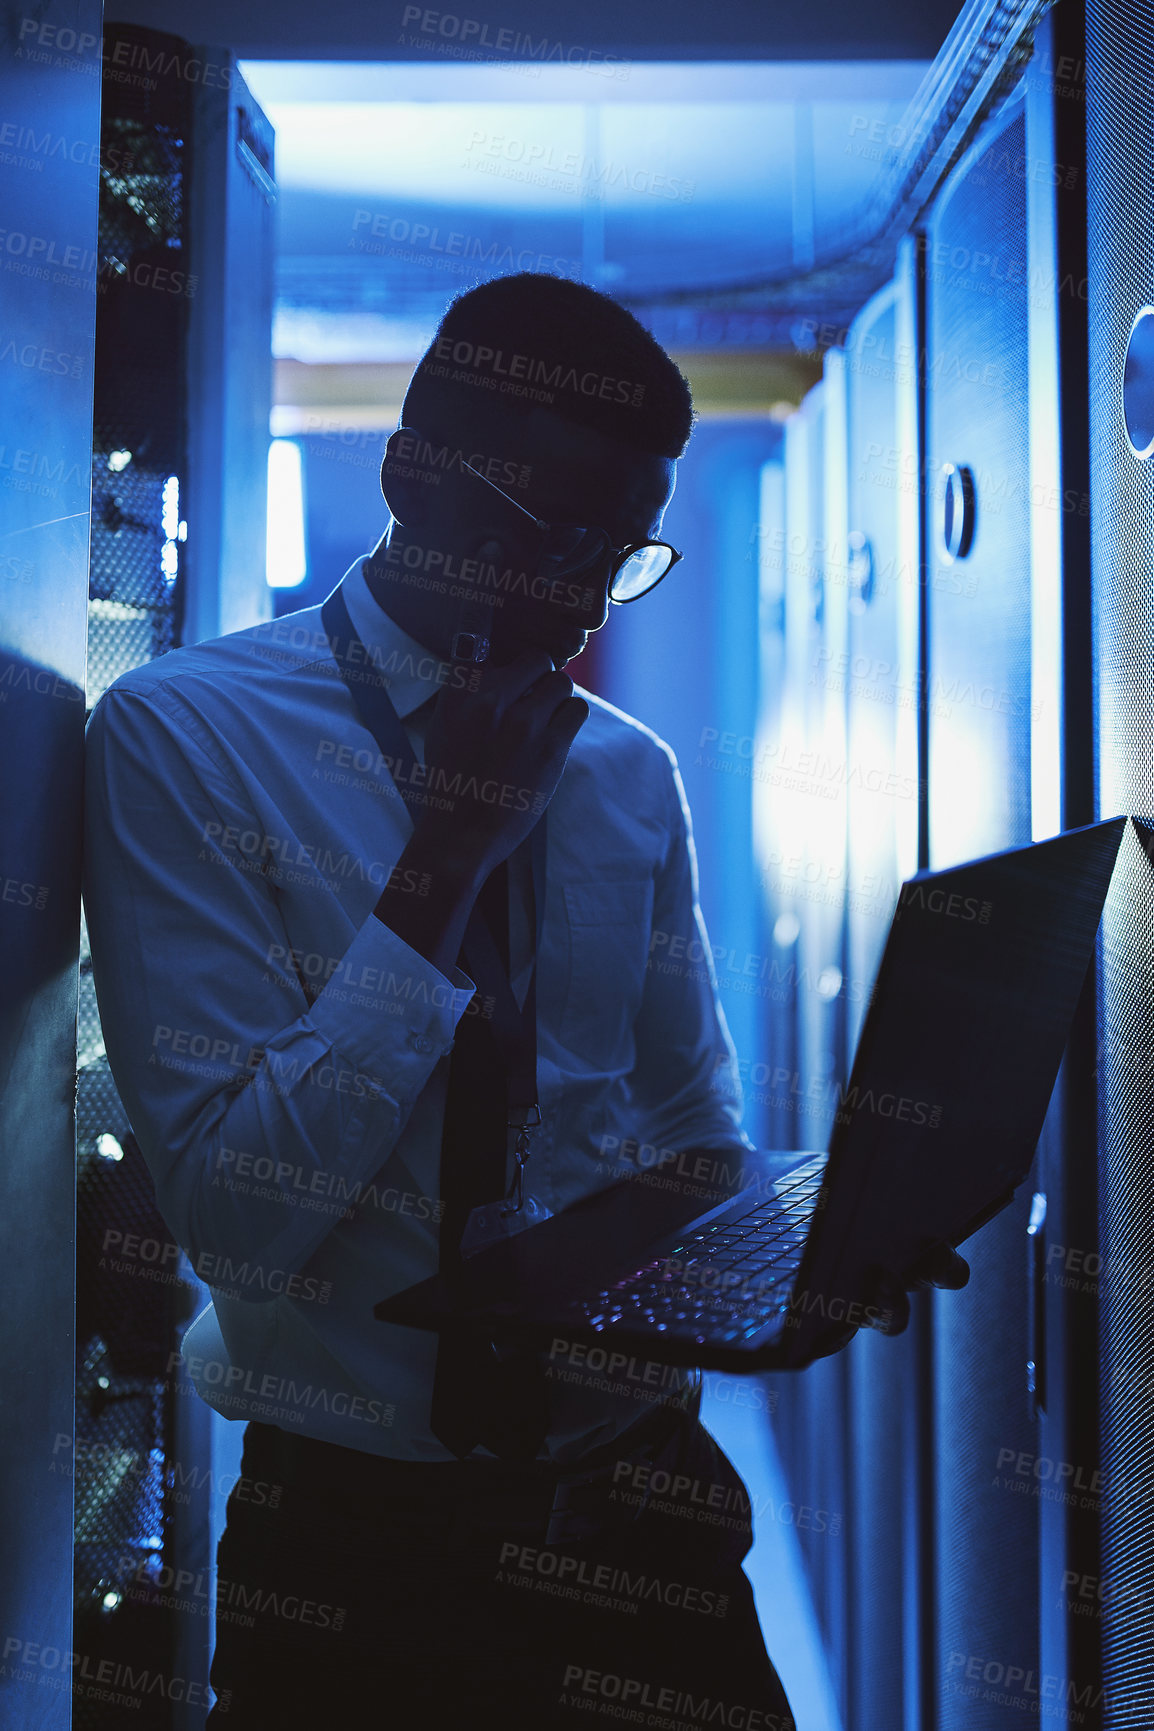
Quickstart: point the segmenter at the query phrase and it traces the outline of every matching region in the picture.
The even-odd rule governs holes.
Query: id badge
[[[466,1258],[497,1243],[504,1241],[524,1230],[552,1217],[552,1211],[532,1194],[526,1196],[521,1207],[515,1209],[506,1197],[474,1209],[467,1220],[460,1244],[460,1254]]]

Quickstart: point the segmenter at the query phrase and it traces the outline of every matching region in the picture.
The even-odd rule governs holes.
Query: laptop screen
[[[1028,1175],[1083,984],[1126,819],[1122,817],[936,873],[921,873],[903,884],[848,1083],[840,1093],[823,1190],[795,1290],[793,1317],[800,1353],[825,1318],[866,1297],[873,1268],[901,1273],[938,1242],[958,1243],[1004,1205]]]

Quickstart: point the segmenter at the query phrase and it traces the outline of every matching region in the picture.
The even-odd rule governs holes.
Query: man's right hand
[[[587,702],[573,695],[573,684],[543,650],[532,650],[503,667],[480,666],[476,688],[446,686],[437,701],[426,738],[424,783],[430,798],[374,911],[379,919],[447,976],[456,962],[470,912],[486,877],[530,834],[556,790],[573,740],[589,713]],[[415,876],[429,887],[417,896],[401,887]],[[440,811],[433,802],[450,802]]]
[[[589,713],[588,703],[573,694],[573,681],[555,667],[545,650],[528,650],[503,667],[480,665],[475,689],[448,684],[439,696],[427,734],[425,750],[426,784],[431,801],[417,820],[413,840],[422,853],[479,884],[529,835],[557,789],[571,745]]]

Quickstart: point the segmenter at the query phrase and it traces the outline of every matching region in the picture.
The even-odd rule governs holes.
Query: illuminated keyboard
[[[787,1177],[770,1196],[755,1203],[735,1218],[724,1218],[685,1235],[665,1255],[647,1263],[601,1291],[581,1296],[572,1306],[586,1325],[598,1331],[655,1332],[683,1336],[697,1343],[730,1343],[752,1337],[787,1306],[802,1256],[824,1169],[824,1156]]]

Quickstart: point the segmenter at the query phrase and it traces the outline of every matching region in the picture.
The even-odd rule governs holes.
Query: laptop
[[[690,1150],[605,1187],[538,1225],[470,1257],[451,1275],[425,1280],[375,1305],[377,1319],[432,1330],[478,1333],[501,1344],[557,1351],[557,1343],[605,1348],[607,1365],[642,1356],[658,1364],[742,1371],[804,1367],[830,1325],[867,1322],[877,1269],[907,1276],[935,1247],[959,1245],[1008,1205],[1027,1179],[1082,988],[1127,817],[1120,817],[940,871],[918,873],[902,885],[848,1081],[834,1096],[834,1123],[827,1150],[749,1155]]]

